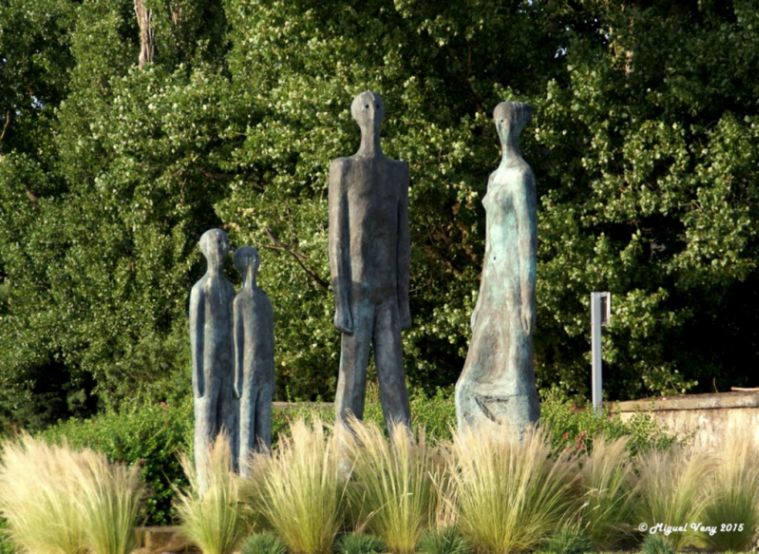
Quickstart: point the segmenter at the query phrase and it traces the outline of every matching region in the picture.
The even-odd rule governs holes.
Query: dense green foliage
[[[349,115],[351,96],[364,89],[376,89],[385,99],[384,147],[387,155],[408,160],[411,172],[412,288],[414,327],[404,335],[409,382],[430,392],[453,384],[463,364],[483,247],[483,197],[486,178],[499,159],[490,113],[497,102],[509,97],[534,103],[535,116],[522,141],[537,176],[539,200],[538,322],[536,352],[538,384],[587,393],[589,291],[611,290],[615,315],[604,340],[608,395],[613,398],[747,384],[759,359],[759,192],[755,154],[759,140],[759,13],[753,0],[537,1],[424,3],[411,0],[313,3],[300,0],[148,0],[155,40],[155,60],[138,69],[139,34],[132,0],[6,0],[0,9],[0,414],[6,425],[42,426],[60,417],[91,414],[103,405],[119,405],[141,389],[157,400],[175,401],[189,392],[188,290],[205,269],[195,241],[207,227],[224,226],[234,245],[253,244],[263,252],[260,281],[276,308],[278,399],[330,399],[335,388],[339,337],[332,324],[326,253],[326,170],[330,159],[355,151],[359,134]]]
[[[647,414],[635,414],[627,421],[623,421],[618,413],[610,413],[606,410],[600,414],[593,411],[592,407],[576,405],[573,401],[563,398],[556,388],[545,392],[541,405],[541,425],[548,435],[554,447],[587,451],[592,448],[593,439],[598,438],[609,440],[626,437],[629,450],[633,452],[667,448],[677,442],[676,437],[661,427]]]

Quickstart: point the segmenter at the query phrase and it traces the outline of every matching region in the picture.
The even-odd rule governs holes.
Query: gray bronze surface
[[[469,426],[501,425],[506,432],[521,436],[526,427],[538,420],[539,406],[534,377],[532,336],[535,322],[536,237],[536,192],[533,172],[521,155],[518,145],[519,134],[531,118],[532,109],[527,104],[503,101],[494,111],[495,124],[502,146],[502,159],[500,165],[490,176],[483,204],[486,211],[486,246],[478,300],[471,319],[472,337],[464,367],[456,386],[455,402],[459,429]]]
[[[195,428],[195,458],[198,474],[201,479],[200,488],[205,490],[205,484],[202,480],[208,449],[219,433],[223,431],[229,436],[234,461],[238,451],[238,423],[239,403],[234,393],[233,379],[232,310],[234,291],[232,284],[224,277],[222,270],[229,248],[227,235],[221,229],[211,229],[202,235],[198,245],[207,261],[207,273],[192,287],[190,299],[190,334],[192,355]]]
[[[362,131],[359,151],[352,156],[332,160],[329,171],[329,261],[336,306],[334,324],[342,333],[340,366],[336,398],[337,421],[342,423],[351,412],[359,419],[363,416],[368,358],[373,345],[380,390],[380,398],[386,423],[409,423],[410,413],[402,363],[401,329],[410,327],[409,290],[408,166],[405,162],[392,160],[384,156],[380,147],[380,127],[384,110],[381,97],[371,92],[363,92],[354,98],[350,112]]]
[[[274,345],[273,312],[268,296],[257,286],[256,279],[260,261],[258,252],[252,247],[246,246],[236,250],[234,262],[243,279],[243,286],[234,300],[235,391],[240,401],[240,424],[239,464],[241,475],[248,476],[249,464],[251,453],[267,451],[271,447],[272,401],[274,386]]]

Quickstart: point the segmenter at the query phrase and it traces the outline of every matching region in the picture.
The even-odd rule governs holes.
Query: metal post
[[[600,411],[602,407],[602,366],[601,343],[601,327],[608,322],[610,311],[610,294],[607,292],[591,292],[591,332],[592,354],[592,373],[591,377],[592,403],[594,410]]]

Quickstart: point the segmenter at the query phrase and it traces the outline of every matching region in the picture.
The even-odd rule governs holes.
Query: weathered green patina
[[[502,159],[500,165],[490,176],[483,204],[486,211],[486,246],[478,300],[471,319],[472,338],[463,370],[456,386],[456,409],[459,429],[469,426],[501,425],[509,432],[521,435],[525,428],[538,420],[539,406],[534,377],[532,336],[535,320],[536,244],[537,227],[535,179],[530,167],[521,155],[518,144],[519,135],[531,118],[532,108],[526,104],[514,102],[501,102],[494,111],[495,124],[502,146]]]

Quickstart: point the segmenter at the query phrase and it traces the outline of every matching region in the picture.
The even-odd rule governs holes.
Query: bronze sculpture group
[[[274,386],[274,343],[272,307],[267,296],[255,283],[260,258],[255,248],[244,246],[235,252],[235,264],[243,279],[242,289],[235,297],[233,286],[220,271],[230,249],[226,233],[219,229],[211,229],[202,235],[199,246],[207,261],[207,273],[193,286],[190,297],[190,334],[192,354],[195,427],[194,450],[200,489],[205,490],[205,459],[209,448],[219,433],[224,432],[228,435],[234,468],[246,475],[250,457],[253,452],[267,450],[271,444],[271,403]]]
[[[370,351],[374,351],[383,413],[388,426],[411,423],[402,359],[401,330],[411,326],[409,303],[410,245],[408,214],[409,173],[407,163],[386,158],[380,147],[380,127],[385,109],[380,95],[367,91],[355,96],[350,111],[361,131],[361,145],[354,155],[333,160],[329,168],[329,265],[335,300],[334,326],[341,332],[341,353],[335,402],[337,423],[346,424],[348,416],[363,417],[367,367]],[[531,106],[516,102],[501,102],[493,114],[502,149],[502,162],[490,176],[483,204],[486,211],[486,249],[477,304],[471,319],[472,337],[464,368],[456,385],[455,403],[459,428],[497,426],[518,435],[537,420],[539,411],[532,359],[532,339],[535,321],[536,238],[536,196],[533,172],[519,151],[518,138],[531,116]],[[190,327],[195,405],[195,456],[199,469],[211,440],[223,430],[230,436],[234,462],[245,474],[251,453],[269,448],[271,441],[271,404],[274,382],[273,310],[266,294],[255,283],[260,259],[256,250],[245,246],[235,252],[235,264],[244,280],[238,295],[220,271],[229,249],[225,232],[213,228],[201,237],[199,245],[208,263],[208,270],[192,289],[190,304]]]

